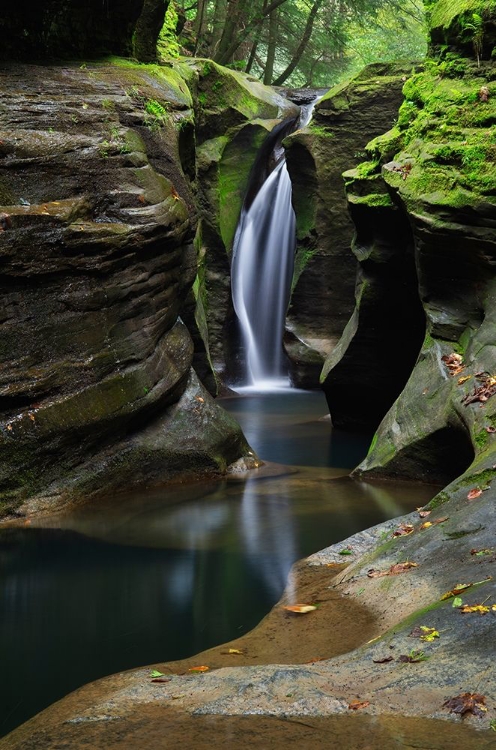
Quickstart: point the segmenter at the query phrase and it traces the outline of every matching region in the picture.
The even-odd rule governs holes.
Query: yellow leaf
[[[467,381],[471,379],[472,376],[470,375],[465,375],[467,376],[460,377],[458,380],[458,385],[460,385]]]
[[[290,605],[283,606],[283,609],[288,612],[296,614],[304,614],[308,613],[317,609],[316,605],[300,604]]]
[[[424,522],[420,527],[420,529],[426,529],[432,526],[433,525],[432,522]]]
[[[476,605],[471,606],[467,605],[462,606],[459,611],[463,613],[478,613],[483,615],[490,611],[490,608],[481,604]]]

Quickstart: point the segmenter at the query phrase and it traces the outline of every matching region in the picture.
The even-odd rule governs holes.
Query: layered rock
[[[363,149],[370,139],[388,129],[396,116],[401,100],[401,89],[406,78],[412,71],[412,65],[373,64],[368,66],[350,82],[334,87],[317,103],[310,125],[288,137],[285,142],[288,167],[293,185],[293,198],[297,223],[297,247],[292,295],[287,320],[285,347],[290,360],[291,376],[296,385],[316,387],[324,359],[335,348],[353,308],[356,263],[349,250],[354,231],[347,209],[341,174],[363,159]]]
[[[4,66],[1,71],[0,204],[0,254],[3,309],[0,326],[0,453],[0,495],[2,512],[23,512],[122,488],[221,471],[241,457],[252,455],[237,425],[210,398],[192,372],[193,346],[187,329],[179,317],[196,272],[194,199],[185,173],[191,168],[189,149],[193,117],[191,93],[183,76],[170,68],[124,64],[120,66]]]

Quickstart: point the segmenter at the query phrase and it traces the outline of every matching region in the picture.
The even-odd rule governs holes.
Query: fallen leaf
[[[473,392],[468,394],[462,399],[462,402],[465,406],[478,401],[483,405],[490,397],[496,393],[496,377],[486,372],[476,373],[476,377],[480,384],[474,388]]]
[[[463,716],[467,713],[471,713],[476,716],[481,717],[488,710],[485,706],[485,696],[481,694],[469,693],[467,692],[449,699],[443,703],[443,707],[447,707],[452,712]]]
[[[485,428],[487,433],[491,434],[496,433],[496,427],[492,426],[488,426]]]
[[[286,605],[282,607],[285,611],[295,614],[304,614],[308,613],[317,609],[316,605],[300,604],[294,605]]]
[[[477,549],[476,550],[475,548],[470,550],[470,554],[472,555],[479,556],[487,555],[492,553],[492,549],[487,548]]]
[[[30,420],[33,422],[35,422],[35,416],[31,413],[28,414]]]
[[[454,608],[462,606],[462,598],[460,597],[456,597],[453,599],[452,606]]]
[[[488,86],[482,86],[480,90],[479,91],[479,100],[482,102],[488,102],[490,94],[490,92]]]
[[[418,567],[418,564],[410,561],[407,561],[403,563],[398,563],[391,566],[388,570],[384,571],[374,569],[370,569],[367,573],[368,578],[375,578],[387,576],[392,575],[397,575],[407,571],[408,570],[415,567]]]
[[[458,610],[462,613],[478,613],[482,615],[486,614],[490,611],[490,607],[485,606],[482,604],[478,604],[476,605],[464,605]]]
[[[305,663],[310,664],[326,660],[326,657],[317,657],[315,658],[311,659]]]
[[[242,655],[246,652],[243,650],[232,648],[230,648],[226,651],[222,651],[221,654],[228,655]]]
[[[399,563],[392,566],[389,570],[389,575],[395,575],[403,573],[412,568],[418,567],[417,563],[409,561],[405,561],[404,563]]]
[[[162,672],[155,670],[151,670],[150,674],[149,676],[153,678],[158,678],[166,676]]]
[[[169,678],[159,677],[161,678],[155,678],[151,680],[151,682],[156,683],[167,683],[171,681],[171,679]]]
[[[428,510],[424,510],[420,508],[418,508],[416,509],[418,513],[420,518],[424,518],[428,516],[433,511]]]
[[[423,651],[419,650],[413,650],[407,655],[403,654],[398,657],[398,662],[409,663],[418,663],[427,660],[428,658]]]
[[[414,526],[410,524],[402,524],[393,532],[393,536],[395,537],[412,534],[414,530]]]
[[[451,590],[442,595],[440,601],[448,599],[461,593],[467,589],[474,586],[479,585],[493,579],[490,575],[487,578],[481,581],[468,583],[468,584],[459,583]]]
[[[441,357],[451,375],[454,376],[458,374],[463,371],[464,367],[462,363],[464,358],[457,353],[453,352],[448,355],[445,355]]]
[[[423,523],[420,527],[420,529],[424,529],[429,528],[432,526],[440,524],[445,522],[450,519],[448,518],[450,517],[442,517],[431,522],[429,521]]]
[[[440,637],[439,631],[434,628],[430,628],[426,626],[421,626],[413,629],[409,635],[411,637],[415,637],[427,642],[431,642]]]
[[[368,707],[370,705],[370,701],[365,700],[365,701],[356,700],[352,700],[348,706],[348,709],[355,710],[357,710]]]
[[[478,487],[470,490],[467,495],[467,499],[470,500],[476,499],[482,495],[482,491],[483,490]]]
[[[392,656],[388,656],[381,659],[373,660],[373,662],[378,664],[387,663],[393,661],[393,657]]]
[[[458,379],[458,385],[461,385],[472,378],[472,375],[465,375],[467,376],[463,376]]]
[[[200,673],[208,671],[210,669],[209,666],[202,665],[198,666],[192,667],[188,669],[189,672]]]

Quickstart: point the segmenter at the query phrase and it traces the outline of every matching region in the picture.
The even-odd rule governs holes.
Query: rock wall
[[[317,387],[324,360],[333,351],[353,310],[356,268],[356,262],[349,250],[354,232],[353,224],[348,213],[341,175],[343,171],[357,164],[364,157],[363,149],[371,138],[389,129],[395,118],[402,99],[401,90],[406,77],[412,73],[413,65],[372,64],[351,81],[333,88],[316,104],[311,124],[285,139],[288,168],[293,184],[293,199],[297,222],[297,247],[292,295],[287,320],[285,347],[290,360],[291,376],[296,386]]]
[[[377,419],[388,398],[397,398],[386,374],[399,356],[404,376],[408,371],[408,360],[416,362],[405,386],[379,426],[366,460],[356,470],[357,476],[395,476],[450,484],[438,499],[466,498],[469,489],[488,490],[494,475],[496,404],[493,400],[496,366],[495,310],[496,212],[495,173],[496,65],[489,60],[461,57],[449,49],[441,60],[427,62],[426,70],[410,78],[403,87],[404,99],[395,128],[367,145],[369,160],[345,175],[352,214],[357,222],[355,252],[360,259],[362,276],[354,315],[335,354],[324,369],[323,378],[331,406],[344,426],[353,426],[357,420]],[[421,321],[417,314],[409,323],[405,318],[421,303],[425,324],[425,336],[420,346]],[[358,400],[339,398],[339,387],[354,389],[345,383],[358,384]],[[398,284],[409,285],[395,303],[392,307],[387,303]],[[384,231],[389,235],[393,220],[398,222],[395,243],[383,242]],[[489,36],[495,22],[494,11],[485,16]],[[359,374],[373,373],[369,387]]]
[[[194,355],[192,339],[181,318],[189,319],[194,337],[201,342],[197,300],[190,297],[192,284],[202,299],[201,278],[197,276],[197,218],[195,137],[200,145],[200,183],[206,143],[225,138],[223,151],[230,148],[246,122],[259,115],[277,116],[279,107],[261,85],[251,92],[240,76],[222,73],[229,94],[224,102],[211,103],[202,82],[206,74],[201,65],[141,66],[124,61],[105,64],[42,66],[5,64],[0,71],[0,281],[3,303],[0,324],[0,513],[25,513],[132,487],[224,471],[239,458],[252,465],[255,460],[236,423],[213,402],[192,369]],[[224,200],[243,193],[245,173],[235,176],[227,158],[219,168],[225,186]],[[221,228],[231,222],[231,233],[234,220],[229,211]],[[198,364],[206,364],[198,349]]]

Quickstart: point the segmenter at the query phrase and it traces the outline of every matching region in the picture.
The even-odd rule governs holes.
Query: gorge
[[[296,621],[276,606],[270,615],[282,629],[332,631],[345,601],[367,614],[374,626],[346,648],[279,664],[277,651],[255,663],[249,653],[221,659],[210,640],[197,645],[202,656],[155,667],[168,675],[163,684],[150,686],[149,670],[137,669],[87,686],[0,741],[0,747],[55,747],[57,743],[124,746],[126,731],[157,733],[162,708],[184,729],[198,717],[282,717],[347,720],[352,700],[361,700],[381,747],[413,746],[419,725],[413,725],[407,744],[380,743],[388,715],[441,723],[461,747],[487,744],[495,727],[494,608],[496,417],[495,307],[496,7],[478,0],[427,2],[431,54],[425,61],[376,62],[328,90],[317,103],[311,123],[281,135],[287,168],[277,166],[266,181],[291,183],[296,241],[293,271],[276,268],[290,294],[285,319],[278,323],[291,383],[297,388],[322,389],[327,402],[300,419],[292,402],[297,431],[315,455],[331,434],[340,457],[339,440],[355,433],[372,437],[348,462],[336,461],[337,473],[276,457],[288,426],[279,412],[268,413],[263,450],[249,443],[239,425],[254,406],[249,396],[241,403],[227,388],[240,380],[244,356],[235,312],[241,319],[239,290],[231,293],[231,276],[243,271],[236,229],[247,192],[250,211],[267,198],[261,190],[253,200],[248,189],[254,164],[283,126],[298,117],[298,92],[287,93],[209,59],[190,57],[138,63],[137,9],[130,0],[103,18],[97,10],[84,33],[40,13],[25,26],[17,10],[1,21],[7,40],[23,37],[18,60],[8,40],[0,66],[0,358],[0,536],[18,541],[0,546],[4,560],[29,558],[28,540],[55,538],[62,529],[97,539],[121,524],[125,546],[139,545],[140,524],[151,511],[147,534],[169,524],[161,509],[190,493],[200,507],[222,482],[231,501],[240,485],[240,515],[257,517],[254,488],[270,497],[263,511],[285,517],[283,479],[306,487],[307,497],[329,490],[341,509],[339,492],[367,511],[355,526],[337,526],[337,536],[287,553],[294,537],[275,534],[270,547],[284,550],[283,580],[295,558],[332,544],[295,568],[294,576],[320,575],[325,604]],[[448,701],[464,695],[482,696],[475,711],[465,710],[462,728]],[[267,321],[261,281],[253,281],[256,312]],[[439,633],[436,640],[412,640],[422,626]],[[222,499],[211,518],[234,512]],[[368,531],[359,530],[404,512],[408,514]],[[420,501],[415,501],[409,482],[419,483]],[[211,666],[204,674],[188,674],[197,665]],[[388,510],[369,515],[387,497]],[[442,748],[444,728],[431,733]],[[323,523],[319,509],[309,526]],[[424,659],[400,659],[421,651]],[[82,4],[71,0],[76,19]],[[291,218],[281,223],[292,236]],[[30,601],[29,586],[18,600]]]

